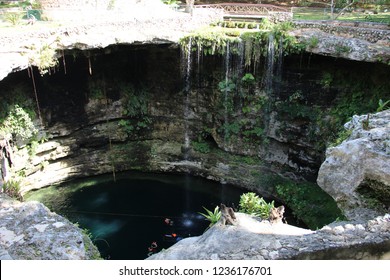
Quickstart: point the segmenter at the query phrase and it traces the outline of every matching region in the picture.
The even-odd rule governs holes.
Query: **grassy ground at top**
[[[383,12],[379,12],[375,14],[371,11],[358,11],[346,12],[339,16],[336,20],[349,21],[361,21],[372,22],[385,23],[390,24],[390,10]],[[293,8],[293,20],[331,20],[331,14],[329,9],[319,8],[311,8],[304,7],[300,8]],[[337,14],[335,12],[335,17]]]

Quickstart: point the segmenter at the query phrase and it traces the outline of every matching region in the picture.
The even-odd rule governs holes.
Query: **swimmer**
[[[159,246],[157,246],[157,242],[154,241],[153,243],[152,241],[151,248],[155,249]]]
[[[167,218],[166,217],[164,221],[165,223],[166,224],[172,226],[173,225],[173,221],[171,219]]]

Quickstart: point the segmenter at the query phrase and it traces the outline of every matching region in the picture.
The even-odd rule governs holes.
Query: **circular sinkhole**
[[[80,179],[30,192],[26,195],[25,200],[37,200],[43,203],[51,210],[67,218],[87,231],[98,248],[103,258],[120,260],[145,259],[149,255],[171,246],[183,238],[202,235],[210,223],[198,212],[206,213],[204,207],[212,211],[220,202],[237,209],[239,204],[240,195],[248,191],[244,189],[188,175],[157,174],[147,173],[127,172],[116,175],[115,181],[112,175],[104,175]]]

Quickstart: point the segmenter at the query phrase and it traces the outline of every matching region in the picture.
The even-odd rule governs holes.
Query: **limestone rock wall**
[[[368,115],[354,116],[351,121],[346,124],[345,128],[351,131],[351,136],[339,145],[335,147],[327,149],[326,155],[326,159],[320,168],[317,183],[334,198],[348,217],[358,219],[364,217],[364,211],[359,211],[364,208],[375,208],[382,211],[390,206],[390,110],[387,110],[382,112]],[[371,198],[378,202],[374,204],[369,202],[367,195],[372,194]],[[366,198],[362,192],[362,187],[366,187]]]
[[[64,53],[56,71],[42,77],[34,70],[43,122],[42,134],[46,135],[44,141],[32,154],[30,145],[20,146],[15,153],[13,171],[27,176],[23,192],[78,177],[132,169],[155,171],[188,172],[215,180],[242,185],[271,196],[275,191],[267,187],[268,175],[276,173],[295,178],[316,178],[318,168],[321,164],[326,137],[333,133],[331,129],[334,116],[328,112],[334,109],[337,113],[356,99],[349,90],[359,78],[364,84],[365,94],[356,101],[360,104],[377,103],[376,96],[371,96],[372,91],[386,99],[385,90],[390,86],[384,78],[387,68],[381,65],[355,65],[351,71],[349,62],[328,60],[321,57],[286,57],[283,62],[282,82],[275,78],[275,93],[269,97],[263,91],[266,68],[262,65],[258,67],[254,89],[241,97],[237,94],[229,94],[229,112],[226,116],[224,92],[219,89],[220,80],[225,80],[222,57],[202,57],[202,64],[197,65],[194,57],[191,81],[192,88],[187,97],[183,92],[184,87],[180,69],[180,51],[174,44],[144,46],[138,45],[129,46],[119,45],[92,51],[72,50]],[[31,81],[26,72],[8,77],[1,85],[4,93],[17,89],[30,98],[32,105],[36,103]],[[142,101],[133,96],[134,104],[143,101],[146,108],[127,116],[128,110],[140,110],[132,107],[126,94],[134,87],[146,88],[140,85],[147,85],[147,94]],[[184,150],[186,134],[190,140],[189,146]],[[361,72],[368,73],[361,78]]]

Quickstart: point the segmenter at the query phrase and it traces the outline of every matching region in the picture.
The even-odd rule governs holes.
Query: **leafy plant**
[[[390,109],[390,99],[385,102],[381,99],[379,99],[378,103],[378,107],[376,111],[376,112],[380,112],[387,109]]]
[[[235,83],[232,80],[228,79],[227,81],[223,81],[219,82],[218,87],[221,92],[232,92],[236,87]]]
[[[32,46],[31,49],[32,50],[31,55],[29,58],[29,63],[38,67],[39,71],[41,75],[48,73],[49,69],[54,67],[58,64],[58,60],[56,56],[56,49],[54,45],[50,44],[43,44],[45,45],[41,46],[38,50],[36,46]]]
[[[32,138],[38,131],[35,126],[29,114],[23,108],[18,105],[14,105],[9,112],[8,117],[4,121],[2,130],[7,133],[11,133],[15,137],[19,137],[23,140],[27,140]]]
[[[206,154],[210,152],[210,147],[208,143],[203,141],[193,141],[191,144],[194,150],[198,152]],[[199,140],[201,140],[200,138]]]
[[[240,206],[240,212],[247,213],[247,214],[266,219],[269,217],[270,211],[274,206],[274,201],[270,202],[272,203],[267,203],[261,196],[261,198],[256,194],[252,192],[247,192],[249,193],[242,194],[240,197],[239,208]]]
[[[334,200],[316,184],[304,182],[299,183],[288,180],[284,180],[280,182],[276,182],[276,192],[279,198],[292,210],[294,215],[304,222],[309,228],[314,229],[319,228],[334,221],[338,217],[345,218]]]
[[[241,80],[244,85],[248,86],[254,84],[255,80],[254,76],[250,73],[246,73],[242,78]]]
[[[17,12],[9,12],[4,15],[4,17],[5,21],[11,23],[12,25],[16,25],[20,24],[20,22],[22,18],[22,14]]]
[[[311,37],[308,42],[308,46],[310,50],[316,48],[318,46],[319,42],[319,38],[317,37]]]
[[[349,130],[345,129],[344,129],[339,132],[337,138],[331,143],[327,145],[330,147],[334,147],[340,145],[342,142],[350,137],[352,133],[352,129]]]
[[[18,180],[9,180],[5,182],[4,183],[2,187],[3,191],[3,192],[10,196],[11,197],[20,200],[22,200],[22,197],[20,193],[21,185],[20,181]]]
[[[131,134],[133,131],[147,128],[152,121],[147,115],[148,112],[149,94],[147,90],[143,88],[137,89],[131,84],[127,84],[125,85],[121,85],[121,93],[126,100],[125,107],[123,114],[130,118],[130,119],[123,120],[123,119],[118,122],[119,126],[124,128],[127,134]]]
[[[206,230],[210,228],[215,224],[218,222],[221,217],[221,211],[219,210],[219,206],[216,206],[213,212],[208,209],[204,207],[203,207],[206,212],[207,213],[203,213],[199,212],[198,213],[206,218],[210,223]]]

